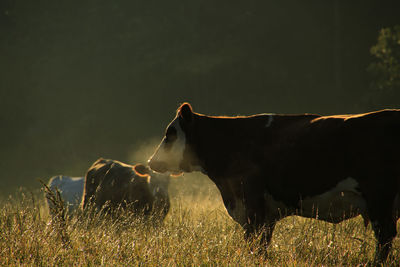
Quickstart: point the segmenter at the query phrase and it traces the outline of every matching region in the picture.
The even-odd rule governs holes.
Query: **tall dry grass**
[[[35,266],[162,266],[363,266],[372,264],[375,245],[375,240],[370,227],[365,230],[362,220],[358,218],[335,225],[319,221],[292,216],[281,220],[276,227],[267,256],[256,252],[257,240],[244,241],[243,230],[227,215],[219,195],[214,186],[206,185],[202,191],[195,194],[190,190],[183,190],[172,197],[172,208],[163,225],[158,227],[132,214],[124,214],[117,219],[109,219],[97,214],[75,214],[71,216],[65,216],[65,226],[60,226],[56,219],[49,217],[43,194],[38,192],[32,193],[25,190],[18,191],[13,197],[3,200],[0,206],[0,266],[15,265]],[[396,266],[399,262],[399,242],[396,237],[392,254],[386,266]],[[178,192],[181,187],[178,182],[171,184],[171,191]],[[68,245],[65,244],[65,235],[68,239]]]

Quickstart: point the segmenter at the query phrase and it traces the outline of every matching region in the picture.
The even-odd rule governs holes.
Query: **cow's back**
[[[351,172],[364,176],[368,176],[372,175],[376,176],[385,173],[385,176],[399,176],[400,172],[400,158],[398,154],[400,150],[400,110],[382,110],[380,111],[351,116],[345,120],[345,130],[348,138],[346,155],[350,166],[351,163]]]
[[[296,203],[298,192],[302,193],[303,197],[316,195],[332,188],[342,180],[351,176],[359,182],[367,181],[369,176],[387,173],[386,177],[398,177],[400,169],[395,166],[400,165],[400,158],[396,156],[400,148],[399,138],[400,134],[400,110],[384,110],[370,113],[350,115],[319,116],[311,119],[301,116],[291,118],[283,116],[281,124],[278,116],[275,123],[270,127],[271,137],[271,143],[267,145],[264,159],[269,163],[269,177],[275,177],[268,180],[272,192],[278,196],[286,195],[292,203]],[[388,184],[396,186],[394,180]],[[300,180],[295,178],[302,174]],[[295,120],[289,123],[288,119]],[[323,183],[320,182],[323,176]]]

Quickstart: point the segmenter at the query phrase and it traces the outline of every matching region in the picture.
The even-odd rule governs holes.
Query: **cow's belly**
[[[367,212],[367,206],[365,200],[357,189],[358,188],[358,184],[356,180],[352,178],[347,178],[338,183],[335,187],[328,191],[312,197],[307,197],[303,199],[299,200],[298,207],[294,207],[288,206],[282,201],[274,199],[270,193],[266,192],[264,193],[265,221],[268,222],[275,221],[290,215],[297,215],[310,218],[314,218],[334,223],[337,223],[350,218],[360,215],[366,216]],[[228,204],[226,208],[230,216],[237,222],[242,225],[247,224],[247,219],[246,208],[242,200],[236,199],[232,209]]]
[[[357,189],[358,183],[352,178],[347,178],[336,185],[335,187],[328,191],[319,195],[302,199],[299,203],[300,211],[300,215],[306,217],[315,218],[335,223],[354,217],[358,215],[367,213],[366,204],[365,200]]]
[[[308,198],[301,201],[301,212],[299,215],[306,217],[314,218],[324,220],[330,222],[340,222],[347,219],[366,213],[366,204],[364,199],[360,195],[350,191],[344,191],[339,193],[331,195],[330,197],[318,197]]]

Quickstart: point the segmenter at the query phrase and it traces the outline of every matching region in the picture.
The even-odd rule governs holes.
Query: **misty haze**
[[[362,112],[387,107],[396,107],[395,95],[381,101],[376,100],[367,68],[374,61],[369,51],[377,42],[380,29],[400,24],[398,15],[399,1],[352,1],[308,2],[288,1],[283,3],[259,1],[189,1],[105,1],[27,1],[3,0],[0,4],[0,41],[1,61],[0,65],[1,133],[1,192],[8,194],[20,186],[38,188],[37,178],[44,179],[57,174],[81,176],[98,157],[113,158],[130,163],[134,160],[146,161],[137,151],[145,144],[154,145],[162,136],[166,125],[171,119],[180,103],[188,100],[200,113],[220,115],[246,115],[264,112],[283,113],[311,113],[328,114]]]

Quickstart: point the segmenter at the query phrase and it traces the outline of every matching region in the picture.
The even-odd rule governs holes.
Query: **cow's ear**
[[[141,176],[149,176],[150,174],[150,169],[142,164],[137,164],[133,166],[133,168],[137,174],[139,174]]]
[[[193,118],[193,111],[191,105],[189,103],[185,102],[179,107],[178,112],[179,117],[183,119],[186,122],[192,122]]]

